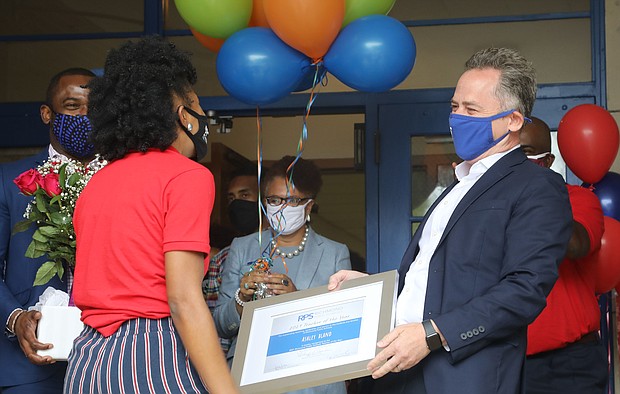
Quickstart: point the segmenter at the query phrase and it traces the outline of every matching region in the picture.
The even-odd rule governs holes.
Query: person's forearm
[[[582,224],[576,221],[573,221],[573,231],[570,238],[567,249],[566,253],[566,257],[570,259],[579,259],[584,257],[588,255],[590,248],[590,240],[588,232]]]
[[[238,389],[233,381],[221,348],[212,319],[206,304],[183,302],[176,305],[171,305],[171,314],[175,326],[189,355],[191,361],[212,394],[223,393],[237,393]]]

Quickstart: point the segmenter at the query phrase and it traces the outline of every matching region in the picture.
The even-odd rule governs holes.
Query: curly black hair
[[[268,171],[261,183],[262,192],[264,196],[270,183],[274,178],[279,177],[287,179],[292,175],[292,180],[295,188],[307,196],[316,197],[320,190],[322,185],[322,177],[319,168],[310,160],[306,160],[300,157],[288,173],[287,170],[296,157],[293,156],[284,156],[269,167]]]
[[[139,151],[144,152],[150,148],[167,149],[177,137],[176,126],[178,119],[173,103],[173,97],[180,97],[189,106],[189,94],[197,78],[195,69],[191,62],[188,54],[177,49],[174,44],[156,36],[144,38],[136,42],[129,41],[117,49],[111,50],[106,59],[103,76],[92,80],[89,84],[89,117],[93,126],[91,139],[97,153],[110,161],[122,158],[131,151]]]

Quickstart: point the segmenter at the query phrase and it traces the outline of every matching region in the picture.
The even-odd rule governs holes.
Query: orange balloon
[[[601,246],[598,252],[585,258],[580,262],[579,267],[584,277],[592,279],[594,284],[596,293],[602,294],[611,291],[620,281],[620,246],[620,222],[608,216],[604,216],[604,224],[605,230],[601,242]]]
[[[251,17],[249,23],[249,27],[264,27],[269,28],[269,24],[266,17],[263,4],[263,0],[253,0],[253,5]]]
[[[323,57],[338,34],[344,19],[345,11],[345,0],[263,0],[264,11],[270,27],[280,39],[290,46],[305,54],[316,62]]]
[[[199,32],[190,27],[190,30],[196,39],[205,47],[215,53],[219,52],[219,51],[225,40],[226,39],[216,38],[210,37]]]

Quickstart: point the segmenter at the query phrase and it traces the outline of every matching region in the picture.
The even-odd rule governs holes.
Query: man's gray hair
[[[526,117],[530,116],[535,101],[537,88],[536,81],[536,74],[534,69],[532,63],[528,61],[515,50],[507,48],[487,48],[477,52],[466,62],[465,66],[466,70],[492,68],[500,71],[501,73],[498,85],[495,90],[495,94],[499,100],[503,110],[516,109]]]

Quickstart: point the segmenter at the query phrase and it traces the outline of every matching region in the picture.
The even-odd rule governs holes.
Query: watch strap
[[[430,320],[423,320],[422,324],[424,328],[426,336],[426,341],[427,345],[431,352],[436,350],[442,347],[442,344],[440,336],[434,328]]]

